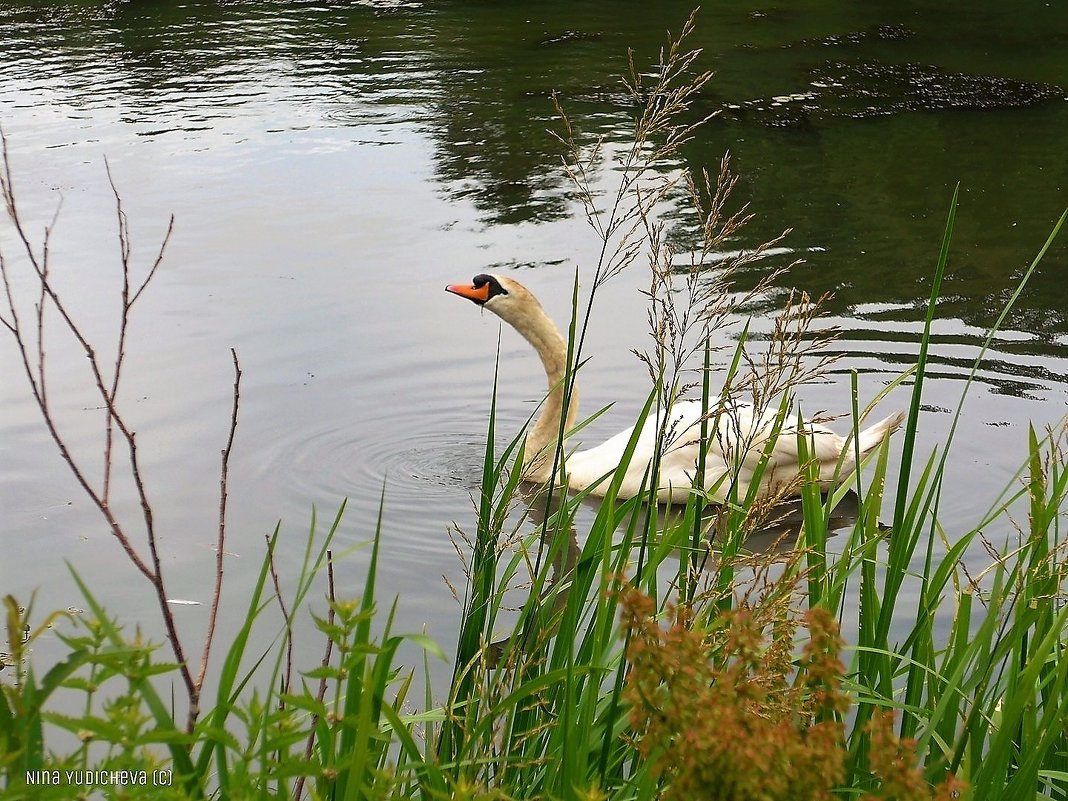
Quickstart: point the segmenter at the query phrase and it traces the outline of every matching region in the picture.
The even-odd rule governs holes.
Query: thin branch
[[[291,684],[292,670],[292,649],[293,645],[292,636],[292,619],[284,599],[274,560],[274,550],[271,537],[265,534],[268,548],[268,565],[275,596],[282,613],[286,629],[286,666],[281,689],[282,694],[288,693]],[[279,709],[283,709],[285,705],[284,699],[279,698]]]
[[[0,190],[7,216],[39,286],[35,314],[36,342],[31,341],[19,315],[10,272],[12,265],[0,252],[0,271],[7,303],[7,314],[0,316],[0,323],[13,336],[29,386],[49,434],[74,477],[105,520],[113,537],[117,540],[134,566],[152,585],[169,642],[189,698],[189,730],[194,726],[199,709],[199,697],[221,593],[223,538],[225,529],[226,483],[229,456],[236,427],[240,371],[233,353],[236,373],[234,403],[229,438],[224,451],[217,579],[212,605],[211,624],[200,672],[194,680],[168,601],[152,506],[149,500],[139,458],[137,437],[116,406],[121,377],[131,309],[158,271],[175,224],[172,215],[155,260],[135,290],[131,277],[131,246],[128,222],[109,167],[108,176],[115,198],[118,235],[122,272],[121,314],[112,377],[106,381],[99,355],[51,282],[49,258],[50,239],[57,217],[45,229],[41,254],[36,253],[18,209],[6,135],[0,129],[0,148],[3,162],[0,171]],[[95,388],[106,409],[103,482],[100,491],[94,486],[58,427],[47,392],[45,318],[50,304],[86,355]],[[131,480],[140,503],[149,553],[148,561],[137,552],[123,522],[114,515],[110,505],[112,474],[116,458],[114,450],[115,430],[125,440]]]
[[[216,626],[217,615],[221,597],[223,581],[227,506],[228,496],[229,460],[237,428],[240,402],[240,383],[242,374],[235,348],[230,348],[234,370],[234,378],[230,424],[226,445],[222,451],[220,474],[220,492],[216,554],[215,582],[212,598],[208,629],[204,645],[200,668],[195,684],[198,691],[202,688],[206,672]]]
[[[10,280],[9,263],[0,254],[0,274],[4,284],[11,320],[4,323],[14,336],[18,353],[33,396],[47,428],[63,459],[79,484],[104,517],[111,532],[136,568],[151,582],[155,582],[156,576],[136,551],[119,522],[114,516],[108,505],[93,487],[71,452],[58,428],[31,361],[31,346],[24,337]],[[0,174],[0,188],[8,216],[27,249],[27,254],[44,291],[49,292],[47,277],[38,262],[32,248],[24,235],[24,229],[18,214],[12,187],[10,162],[8,157],[7,140],[0,131],[3,157],[3,170]]]

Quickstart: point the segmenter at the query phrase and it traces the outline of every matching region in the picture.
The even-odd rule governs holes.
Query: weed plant
[[[344,507],[323,533],[313,519],[295,593],[283,600],[270,540],[239,631],[218,668],[218,688],[199,716],[187,717],[166,694],[183,669],[111,619],[77,575],[89,612],[53,629],[67,652],[41,674],[28,649],[62,614],[36,620],[31,605],[4,599],[8,651],[0,681],[0,798],[645,799],[1068,799],[1068,679],[1065,539],[1058,522],[1068,483],[1062,430],[1029,431],[1029,457],[1010,485],[969,532],[943,528],[938,513],[950,442],[926,456],[916,439],[933,317],[954,223],[954,196],[934,277],[928,316],[915,367],[893,384],[912,386],[895,498],[884,498],[884,480],[891,469],[885,445],[840,488],[822,496],[807,466],[798,478],[802,524],[794,539],[764,555],[745,549],[751,535],[777,521],[780,500],[721,486],[728,502],[712,507],[698,485],[683,505],[668,509],[655,504],[658,462],[651,462],[644,495],[620,501],[617,475],[579,538],[575,520],[586,493],[521,486],[522,432],[497,452],[494,390],[475,514],[452,681],[444,697],[428,684],[426,666],[400,666],[395,656],[405,639],[436,659],[443,651],[425,636],[396,633],[392,606],[376,594],[378,544],[389,510],[376,521],[366,584],[359,598],[336,597],[331,543]],[[721,362],[725,391],[777,412],[777,432],[795,438],[805,466],[806,437],[797,433],[793,388],[824,368],[817,302],[797,295],[778,317],[770,344],[751,342],[743,326],[731,351],[716,349],[717,334],[748,298],[731,291],[731,275],[764,250],[724,257],[722,245],[746,220],[747,212],[727,213],[733,181],[725,162],[716,177],[663,170],[695,128],[680,122],[708,74],[688,77],[698,54],[683,46],[693,21],[664,49],[652,77],[632,66],[628,85],[639,108],[631,147],[617,155],[600,142],[581,144],[562,113],[566,166],[602,248],[584,305],[576,275],[569,339],[568,393],[581,372],[585,335],[599,287],[644,256],[649,260],[651,348],[640,356],[653,382],[635,430],[685,393],[701,396],[707,434],[725,413],[711,367]],[[667,200],[690,203],[701,241],[681,254],[671,246],[659,210]],[[310,613],[324,641],[322,656],[305,665],[292,650],[293,630]],[[614,155],[620,190],[605,201],[592,189],[592,172]],[[849,530],[829,541],[836,510],[849,494],[857,507]],[[965,572],[962,554],[985,545],[991,566],[980,574]],[[872,404],[862,405],[854,374],[850,423],[855,433]],[[1065,220],[1063,216],[1005,308],[1006,314]],[[253,651],[253,628],[277,633],[268,651]],[[60,691],[81,698],[80,712],[57,711]],[[1014,526],[1012,514],[1027,503],[1027,525]],[[65,771],[84,771],[89,780],[79,785]],[[170,771],[171,783],[154,782],[157,770]],[[61,749],[62,731],[76,744]]]

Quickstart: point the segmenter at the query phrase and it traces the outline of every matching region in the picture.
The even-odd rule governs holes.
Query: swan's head
[[[446,291],[468,299],[481,307],[494,313],[514,326],[524,318],[541,309],[540,303],[524,286],[507,277],[488,274],[479,274],[473,278],[471,284],[455,284],[446,286]]]

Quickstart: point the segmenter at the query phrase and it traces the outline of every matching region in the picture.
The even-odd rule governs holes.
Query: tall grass
[[[669,508],[656,504],[658,459],[650,463],[643,494],[621,501],[619,487],[637,441],[636,432],[589,523],[577,529],[588,493],[522,486],[523,432],[497,449],[495,386],[490,396],[481,486],[476,494],[464,604],[447,692],[430,686],[426,665],[400,666],[396,655],[407,640],[432,659],[444,652],[425,635],[397,633],[393,608],[376,589],[380,537],[390,518],[383,507],[374,526],[367,579],[359,598],[336,597],[331,545],[343,508],[323,534],[313,519],[293,594],[283,599],[270,537],[241,625],[218,672],[215,698],[189,732],[163,689],[178,671],[138,634],[124,631],[95,600],[91,584],[76,575],[90,611],[57,629],[67,653],[40,676],[27,648],[58,615],[38,621],[13,598],[4,599],[9,653],[0,684],[0,799],[63,798],[95,792],[110,798],[679,798],[745,799],[888,798],[1068,799],[1068,677],[1065,543],[1059,522],[1068,482],[1061,430],[1029,431],[1028,456],[1011,484],[969,532],[945,528],[938,517],[951,440],[926,456],[917,438],[935,304],[950,249],[956,205],[953,197],[915,367],[894,384],[913,384],[895,498],[884,498],[884,480],[892,468],[885,445],[841,488],[822,495],[807,465],[799,477],[801,532],[767,554],[746,549],[750,536],[777,521],[782,507],[725,479],[725,504],[713,506],[697,480],[685,504]],[[791,389],[823,368],[817,303],[798,296],[778,318],[771,344],[753,343],[743,327],[732,350],[718,350],[716,336],[744,299],[730,291],[730,275],[760,251],[722,260],[720,245],[744,224],[747,212],[727,213],[733,181],[724,162],[716,178],[658,171],[694,130],[675,121],[708,77],[685,77],[696,56],[677,38],[665,49],[652,84],[635,68],[629,81],[638,106],[633,147],[622,155],[620,191],[601,209],[589,176],[604,144],[580,145],[565,118],[568,167],[603,248],[585,304],[576,278],[568,336],[570,392],[582,369],[585,334],[599,286],[647,255],[653,346],[643,356],[652,385],[635,423],[658,420],[661,444],[670,435],[663,410],[687,391],[702,399],[705,442],[726,413],[711,367],[721,361],[726,389],[777,413],[775,430],[807,452]],[[672,249],[657,210],[666,198],[690,201],[701,241],[686,255]],[[63,770],[126,771],[134,777],[169,769],[174,782],[118,785],[99,777],[74,789]],[[294,627],[310,607],[323,644],[321,655],[294,653]],[[850,493],[857,507],[849,530],[831,538],[837,508]],[[982,542],[992,557],[989,569],[969,574],[961,557]],[[885,392],[863,404],[852,376],[852,431]],[[1020,284],[1021,290],[1065,221],[1063,216]],[[1026,527],[1012,524],[1022,503],[1028,510]],[[266,631],[273,638],[267,650],[254,650]]]

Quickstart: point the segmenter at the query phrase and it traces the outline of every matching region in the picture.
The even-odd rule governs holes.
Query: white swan
[[[540,416],[527,436],[522,479],[543,484],[551,477],[565,392],[563,387],[568,345],[537,299],[525,287],[508,277],[480,274],[469,284],[448,285],[446,290],[493,312],[518,331],[534,348],[543,362],[549,390]],[[755,419],[752,405],[720,398],[720,413],[709,419],[705,473],[701,484],[712,501],[722,502],[737,492],[736,498],[745,498],[776,420],[774,408]],[[666,447],[660,457],[658,497],[661,502],[684,502],[692,487],[699,457],[702,408],[700,401],[681,401],[671,406]],[[606,477],[618,468],[633,432],[633,426],[592,449],[566,454],[564,474],[570,489],[590,491],[603,496],[611,483]],[[804,422],[810,456],[818,462],[821,489],[827,490],[847,479],[855,469],[855,449],[852,443],[821,424]],[[799,462],[796,425],[783,425],[760,479],[758,495],[766,496],[798,490]],[[618,493],[618,498],[630,498],[642,491],[646,472],[653,455],[660,421],[650,418],[644,424]],[[874,449],[903,422],[902,413],[891,415],[859,433],[861,457]],[[565,420],[565,432],[573,426],[578,410],[578,389],[573,389]]]

